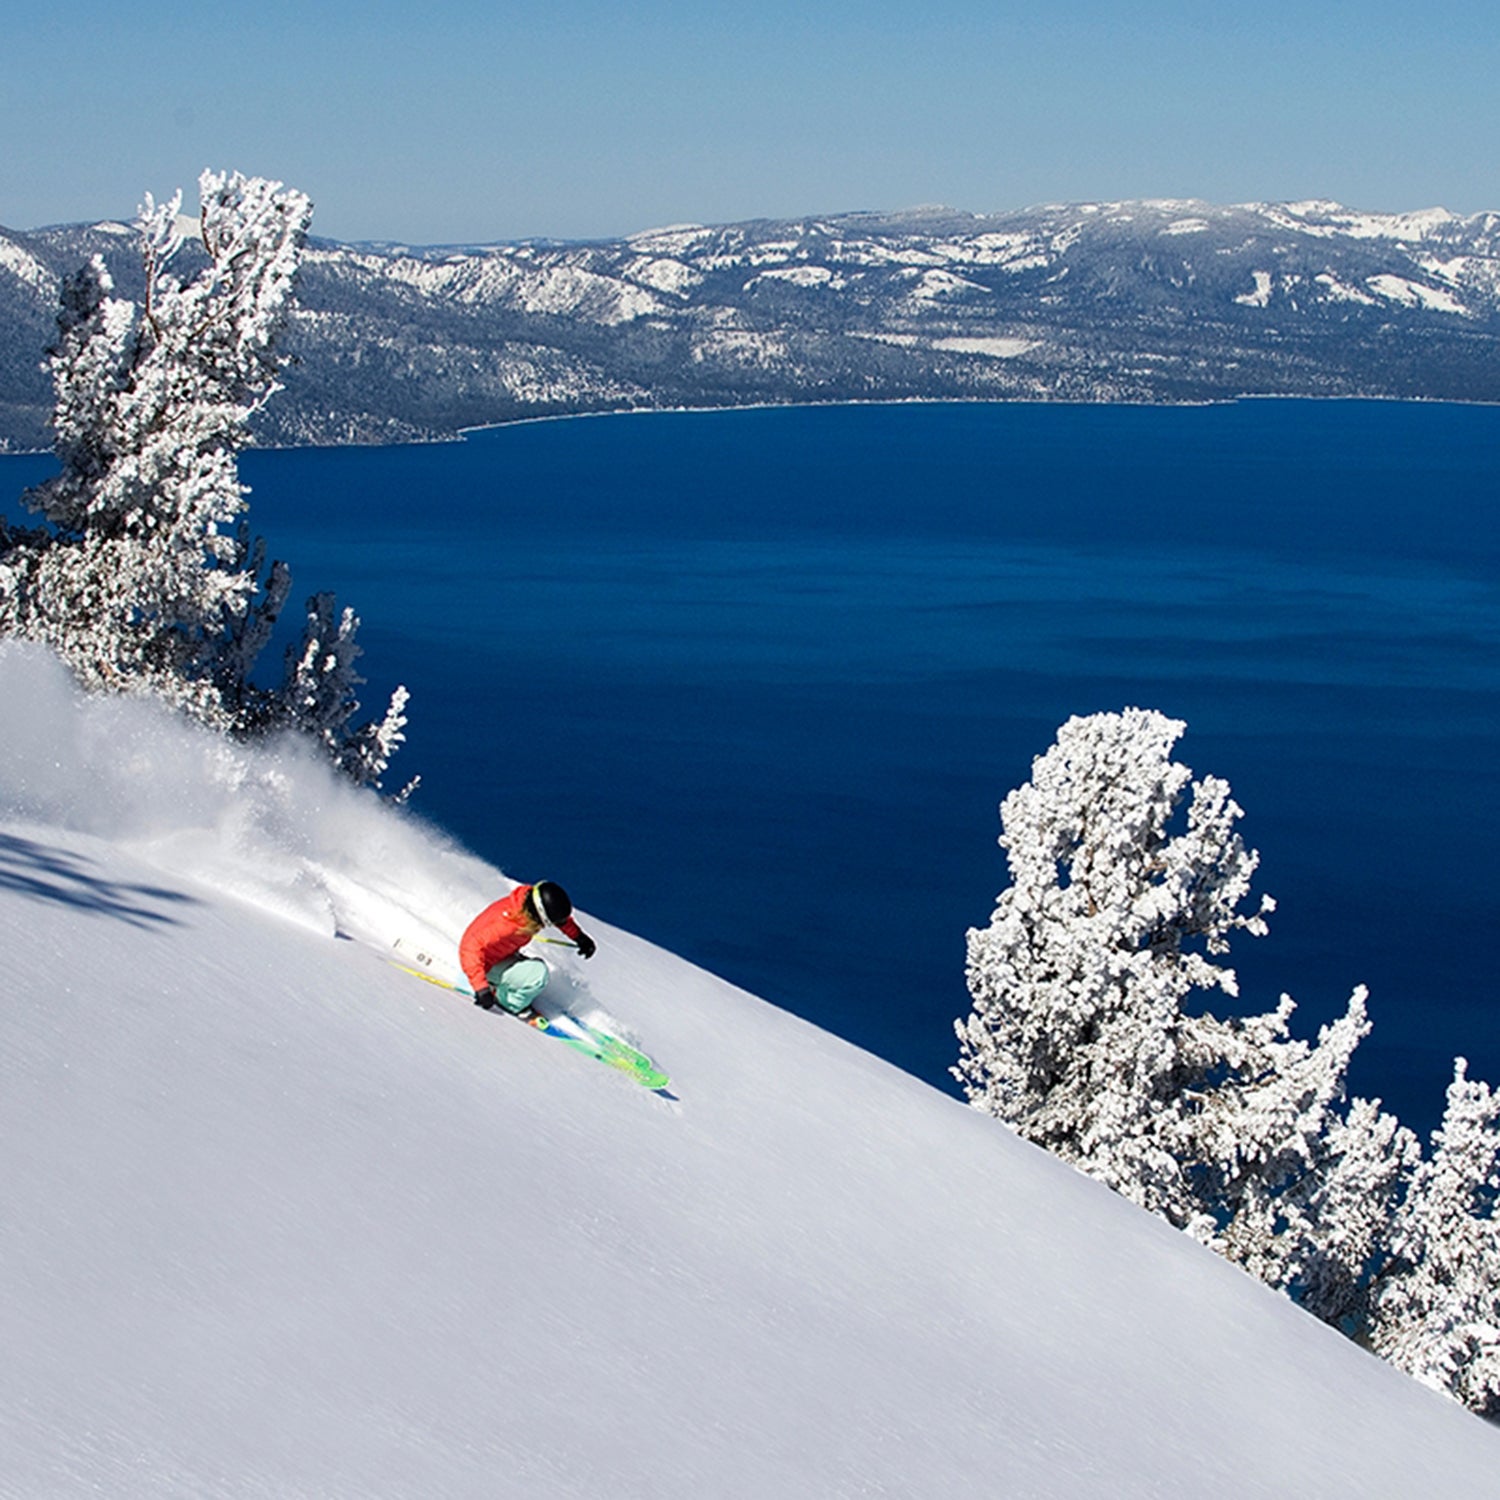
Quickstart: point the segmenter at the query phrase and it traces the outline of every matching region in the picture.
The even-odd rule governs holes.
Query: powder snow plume
[[[471,915],[510,886],[489,866],[420,818],[344,781],[311,746],[290,735],[255,744],[232,743],[148,698],[86,696],[49,650],[15,642],[0,642],[0,698],[6,723],[0,741],[0,819],[63,827],[130,849],[162,867],[193,878],[329,936],[341,933],[384,948],[400,936],[447,954]]]

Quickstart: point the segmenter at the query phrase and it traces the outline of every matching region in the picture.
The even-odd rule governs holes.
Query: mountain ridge
[[[602,241],[524,240],[457,246],[310,239],[304,259],[285,392],[259,416],[258,440],[285,446],[454,439],[467,427],[589,412],[885,400],[994,400],[1191,403],[1270,395],[1500,402],[1500,213],[1364,213],[1327,200],[1221,206],[1194,199],[1141,199],[978,214],[940,206],[657,228]],[[42,368],[62,275],[98,253],[128,296],[141,282],[130,225],[107,222],[0,235],[0,452],[46,447],[50,394]]]

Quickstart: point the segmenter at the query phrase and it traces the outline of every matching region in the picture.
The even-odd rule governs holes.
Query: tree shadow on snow
[[[197,904],[194,897],[164,888],[113,881],[92,872],[93,860],[10,834],[0,833],[0,891],[11,891],[32,899],[49,901],[119,919],[139,927],[177,923],[178,919],[159,907],[175,904]]]

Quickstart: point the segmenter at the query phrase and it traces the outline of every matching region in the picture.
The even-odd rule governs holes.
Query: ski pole
[[[547,944],[565,947],[576,950],[578,945],[571,941],[546,937],[539,937],[532,940]]]

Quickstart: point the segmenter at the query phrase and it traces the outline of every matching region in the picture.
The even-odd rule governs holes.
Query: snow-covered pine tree
[[[1336,1191],[1344,1153],[1366,1138],[1346,1130],[1342,1111],[1349,1058],[1368,1029],[1364,989],[1355,990],[1346,1013],[1310,1044],[1289,1035],[1290,996],[1269,1014],[1224,1018],[1183,1008],[1195,990],[1238,994],[1234,971],[1219,963],[1233,931],[1264,934],[1271,899],[1242,912],[1258,860],[1235,831],[1242,812],[1218,777],[1198,779],[1170,754],[1186,725],[1149,710],[1072,718],[1000,811],[1011,878],[987,928],[969,933],[970,1016],[958,1024],[960,1078],[970,1102],[1281,1288],[1316,1289],[1319,1315],[1341,1316],[1369,1265],[1371,1237],[1384,1221],[1362,1226]],[[1339,1266],[1351,1282],[1335,1287]]]
[[[185,282],[168,270],[183,246],[180,193],[159,206],[148,197],[140,219],[146,287],[143,305],[118,299],[99,259],[66,281],[51,364],[56,394],[54,425],[60,473],[24,497],[55,529],[29,573],[24,633],[53,645],[86,684],[95,688],[147,687],[223,728],[229,726],[212,671],[226,624],[245,616],[254,582],[222,528],[245,508],[235,460],[252,413],[276,389],[277,339],[289,313],[292,281],[311,210],[306,196],[262,180],[205,172],[199,223],[205,266]]]
[[[1390,1238],[1390,1259],[1378,1277],[1370,1301],[1368,1336],[1371,1347],[1394,1365],[1488,1418],[1500,1416],[1500,1187],[1500,1096],[1485,1083],[1468,1079],[1465,1059],[1456,1060],[1442,1123],[1433,1136],[1431,1156],[1417,1167]]]
[[[152,691],[219,729],[249,734],[290,724],[314,733],[342,769],[359,781],[377,782],[404,725],[404,689],[381,720],[354,727],[346,666],[353,653],[351,613],[330,664],[318,656],[274,691],[253,685],[250,667],[268,640],[291,585],[285,564],[273,563],[263,586],[264,545],[225,530],[246,508],[236,462],[254,412],[276,391],[285,358],[278,345],[292,308],[293,284],[312,209],[305,195],[263,179],[204,172],[196,244],[185,249],[180,193],[158,205],[148,196],[140,217],[146,295],[141,305],[114,297],[109,273],[98,258],[65,282],[51,366],[57,396],[54,423],[60,473],[23,497],[49,526],[0,534],[0,630],[50,644],[90,689]],[[308,701],[308,674],[338,678]],[[183,280],[169,268],[190,258],[198,269]]]
[[[392,756],[404,740],[406,689],[400,686],[393,695],[384,717],[350,730],[349,723],[360,707],[355,691],[365,679],[355,670],[354,662],[364,652],[355,639],[359,621],[353,610],[347,607],[336,617],[334,595],[325,591],[308,599],[305,629],[300,646],[287,648],[284,684],[280,699],[287,724],[317,739],[337,766],[358,783],[378,786]],[[400,795],[402,801],[416,785],[413,781]]]
[[[1284,1248],[1277,1258],[1276,1274],[1265,1278],[1285,1289],[1313,1315],[1358,1337],[1366,1326],[1372,1277],[1386,1261],[1395,1216],[1422,1153],[1416,1137],[1375,1101],[1355,1099],[1341,1118],[1335,1118],[1319,1146],[1310,1170],[1284,1195],[1279,1206],[1285,1220]]]
[[[1241,814],[1225,783],[1209,776],[1190,786],[1192,773],[1169,754],[1186,725],[1154,711],[1132,709],[1069,719],[1050,751],[1034,760],[1032,780],[1006,797],[1000,813],[1012,885],[1002,893],[988,928],[969,933],[968,982],[974,1009],[957,1027],[961,1056],[955,1071],[971,1102],[1181,1228],[1200,1220],[1206,1208],[1193,1175],[1195,1116],[1226,1054],[1220,1029],[1187,1017],[1182,1004],[1192,990],[1216,988],[1235,994],[1235,973],[1211,960],[1226,952],[1231,931],[1265,932],[1269,897],[1253,915],[1240,912],[1258,861],[1233,829]]]
[[[988,928],[970,931],[968,977],[974,1010],[959,1024],[959,1077],[971,1103],[1200,1239],[1417,1377],[1491,1418],[1500,1412],[1500,1096],[1469,1077],[1460,1058],[1430,1159],[1424,1161],[1415,1136],[1374,1101],[1343,1103],[1349,1059],[1369,1028],[1363,986],[1312,1045],[1289,1036],[1293,1000],[1284,995],[1276,1011],[1240,1019],[1185,1013],[1181,1004],[1196,989],[1237,993],[1233,971],[1215,963],[1235,929],[1263,933],[1268,897],[1253,916],[1240,911],[1258,860],[1233,830],[1241,814],[1222,781],[1193,774],[1169,756],[1185,725],[1156,713],[1129,709],[1070,720],[1000,811],[1012,885],[1002,893]]]
[[[1222,1063],[1189,1123],[1194,1177],[1207,1212],[1191,1229],[1199,1238],[1267,1283],[1288,1292],[1312,1313],[1349,1331],[1359,1322],[1370,1274],[1381,1259],[1397,1203],[1418,1152],[1415,1138],[1367,1100],[1344,1106],[1347,1073],[1352,1053],[1370,1029],[1363,986],[1356,989],[1342,1018],[1321,1029],[1316,1045],[1291,1038],[1287,1029],[1294,1003],[1284,994],[1276,1013],[1226,1023],[1204,1015],[1199,1024],[1218,1033]]]

